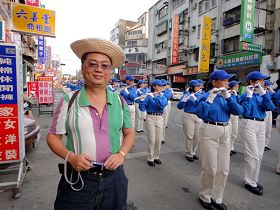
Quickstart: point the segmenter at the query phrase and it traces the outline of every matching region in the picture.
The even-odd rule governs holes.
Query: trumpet
[[[114,92],[117,94],[118,94],[123,90],[126,88],[129,88],[135,86],[135,84],[131,84],[133,85],[126,86],[119,89]]]

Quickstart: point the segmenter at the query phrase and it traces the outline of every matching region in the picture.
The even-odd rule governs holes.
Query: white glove
[[[229,92],[234,95],[237,96],[237,91],[235,90],[230,90]]]
[[[148,93],[145,95],[152,97],[150,98],[154,98],[154,94],[152,93]]]
[[[267,88],[267,92],[275,93],[273,92],[276,92],[272,89],[271,88],[271,87],[269,87]]]
[[[185,95],[182,100],[182,102],[186,102],[189,98],[189,96],[187,95]]]
[[[140,101],[144,101],[146,97],[140,97]]]
[[[210,103],[213,103],[214,100],[217,95],[221,92],[219,88],[213,88],[210,92],[210,93],[206,101]]]
[[[129,93],[129,92],[127,88],[124,88],[124,90],[128,95]]]
[[[221,95],[226,99],[230,97],[231,95],[229,91],[225,88],[221,88],[220,91],[221,89]]]
[[[255,88],[257,92],[260,96],[262,96],[267,93],[265,91],[263,88],[260,84],[256,84],[258,85],[255,85]]]
[[[194,99],[192,100],[197,100],[197,99],[194,93],[192,93],[189,97],[189,98],[192,97]]]
[[[252,98],[253,94],[254,88],[252,85],[248,85],[250,86],[247,86],[245,90],[247,97],[248,98]]]
[[[140,94],[142,94],[142,91],[139,89],[138,88],[136,92]]]

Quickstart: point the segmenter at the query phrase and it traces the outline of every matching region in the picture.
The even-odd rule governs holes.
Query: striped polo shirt
[[[92,157],[94,161],[105,162],[111,153],[117,153],[121,146],[123,138],[122,128],[132,128],[128,107],[124,99],[120,97],[106,88],[106,93],[107,101],[102,116],[100,116],[97,110],[90,105],[84,85],[80,91],[70,109],[68,113],[67,111],[69,102],[74,92],[69,93],[64,95],[63,99],[59,102],[55,112],[49,129],[49,133],[54,134],[67,134],[67,139],[66,146],[69,150],[79,154],[86,154]]]

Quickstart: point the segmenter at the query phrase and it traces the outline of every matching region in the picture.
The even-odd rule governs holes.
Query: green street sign
[[[247,51],[258,52],[262,53],[262,45],[254,44],[252,43],[240,42],[240,50],[243,51]]]
[[[218,58],[216,66],[218,69],[223,68],[236,67],[245,65],[260,64],[262,63],[262,53],[256,52],[249,52],[249,51],[247,52],[240,53],[229,55],[223,56]]]
[[[255,0],[241,0],[241,11],[240,30],[240,41],[248,42],[249,43],[253,43],[254,33],[254,25],[255,7]]]

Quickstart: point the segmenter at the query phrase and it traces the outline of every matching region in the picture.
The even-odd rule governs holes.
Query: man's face
[[[216,88],[220,88],[225,87],[223,88],[228,88],[228,79],[224,79],[226,80],[213,80],[213,82],[212,82],[214,87]]]
[[[238,91],[239,89],[239,84],[236,84],[236,85],[232,87],[232,90]]]
[[[111,68],[111,62],[108,56],[105,55],[100,53],[89,53],[86,59],[82,65],[82,73],[85,80],[86,85],[89,86],[103,86],[105,87],[110,80]]]

